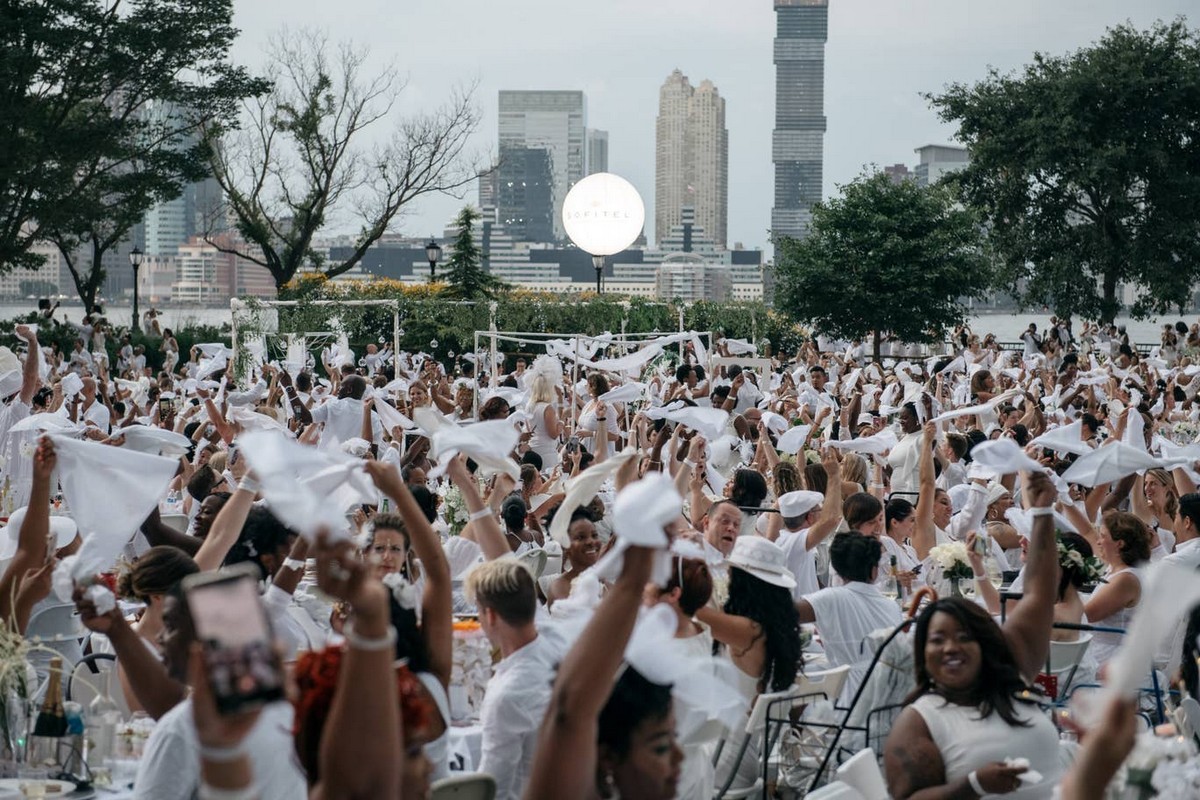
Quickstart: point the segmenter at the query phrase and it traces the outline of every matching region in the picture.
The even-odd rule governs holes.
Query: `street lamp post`
[[[430,267],[430,283],[434,282],[436,278],[436,266],[440,258],[442,249],[435,239],[431,238],[425,248],[427,257]]]
[[[135,246],[129,254],[129,258],[133,273],[133,288],[132,331],[136,333],[140,331],[139,300],[139,269],[143,261],[143,253],[140,248]]]
[[[592,260],[596,273],[596,288],[597,294],[602,293],[602,274],[605,263],[605,256],[601,255],[593,255]]]

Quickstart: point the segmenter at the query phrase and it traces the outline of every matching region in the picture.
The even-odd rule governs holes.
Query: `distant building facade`
[[[775,193],[771,224],[772,233],[778,236],[802,237],[807,234],[812,218],[812,207],[822,198],[823,162],[823,141],[826,128],[824,97],[825,44],[828,37],[828,0],[773,0],[777,19],[777,31],[774,43],[774,61],[776,68],[776,117],[771,156],[775,166]]]
[[[569,189],[586,175],[586,122],[585,99],[582,91],[504,91],[499,92],[498,149],[500,162],[497,179],[496,202],[498,220],[527,241],[562,241],[565,235],[561,220],[562,204]]]
[[[956,146],[931,144],[915,149],[920,161],[915,168],[913,174],[919,185],[923,187],[935,184],[946,174],[957,171],[968,165],[970,160],[967,148]]]
[[[706,80],[695,88],[678,68],[666,80],[660,89],[659,112],[656,125],[655,239],[661,243],[663,235],[681,220],[682,208],[694,208],[695,219],[719,245],[725,245],[727,234],[728,204],[728,133],[725,121],[725,101],[711,81]]]
[[[587,128],[587,175],[609,172],[609,135],[608,131],[591,128]]]

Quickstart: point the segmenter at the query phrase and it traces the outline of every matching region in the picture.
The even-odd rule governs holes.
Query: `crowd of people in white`
[[[799,732],[818,711],[847,719],[880,692],[873,641],[902,625],[903,668],[887,733],[838,744],[833,766],[864,744],[875,746],[888,795],[898,798],[1100,798],[1132,747],[1139,710],[1186,738],[1194,733],[1184,715],[1160,712],[1197,693],[1199,613],[1190,612],[1200,560],[1200,326],[1166,326],[1160,345],[1140,354],[1120,329],[1052,319],[1043,337],[1032,323],[1015,350],[960,327],[939,354],[891,342],[878,362],[861,343],[815,338],[795,352],[761,352],[753,343],[686,332],[628,347],[610,335],[549,341],[529,355],[467,354],[451,359],[370,344],[356,354],[344,338],[293,363],[254,346],[238,355],[219,342],[181,350],[170,330],[158,330],[161,369],[124,337],[110,365],[105,324],[85,318],[72,353],[40,345],[37,326],[18,326],[16,351],[0,347],[0,498],[7,521],[0,617],[28,641],[47,610],[72,605],[87,631],[48,642],[66,668],[97,653],[113,655],[117,706],[155,720],[128,795],[136,798],[415,798],[461,771],[490,775],[498,798],[707,798],[751,787],[803,797],[809,782],[792,782],[784,744],[769,746],[746,722],[758,699],[836,673],[839,689],[824,705],[812,701],[788,726]],[[199,590],[237,565],[251,572],[260,596],[241,611],[267,619],[276,651],[208,632]],[[1056,645],[1086,641],[1069,680],[1107,687],[1099,707],[1067,713],[1047,660]],[[490,657],[481,669],[462,654],[470,637],[486,637]],[[41,684],[59,661],[27,653]]]

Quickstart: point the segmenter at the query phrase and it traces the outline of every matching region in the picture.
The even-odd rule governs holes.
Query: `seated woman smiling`
[[[1031,501],[1034,516],[1025,575],[1025,594],[1001,628],[979,605],[957,598],[940,599],[926,607],[917,619],[914,635],[914,660],[917,686],[886,740],[885,765],[890,794],[897,799],[927,800],[1005,795],[1015,798],[1050,798],[1063,769],[1055,726],[1037,704],[1027,686],[1047,659],[1058,578],[1053,510],[1056,490],[1046,475],[1025,476],[1023,495]],[[1042,775],[1038,782],[1027,782],[1019,776],[1031,768]],[[1025,758],[1029,766],[1011,765],[1005,760]]]

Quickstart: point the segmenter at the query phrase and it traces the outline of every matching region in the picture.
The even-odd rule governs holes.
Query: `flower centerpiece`
[[[1164,431],[1169,439],[1176,445],[1186,445],[1195,443],[1200,437],[1200,425],[1188,419],[1176,422]]]
[[[9,624],[0,624],[0,732],[3,736],[0,747],[3,751],[3,758],[5,762],[21,761],[24,757],[24,743],[29,731],[30,702],[37,685],[36,674],[32,674],[28,659],[30,646],[27,640]]]
[[[452,536],[459,536],[469,521],[470,515],[461,492],[458,487],[448,480],[439,491],[442,500],[441,507],[442,516],[448,527]]]
[[[933,547],[930,551],[929,556],[940,571],[942,579],[950,583],[950,595],[955,596],[961,596],[960,581],[973,579],[974,573],[970,562],[965,542],[950,542],[946,544]]]
[[[1182,736],[1165,737],[1144,731],[1137,738],[1119,773],[1110,784],[1106,797],[1110,800],[1147,800],[1152,797],[1164,800],[1179,800],[1196,797],[1200,787],[1200,763],[1195,745]]]

